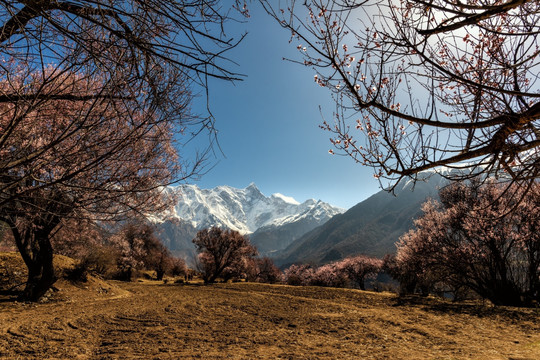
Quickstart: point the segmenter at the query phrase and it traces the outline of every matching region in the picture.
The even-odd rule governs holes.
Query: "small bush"
[[[80,261],[80,266],[85,268],[89,272],[95,275],[98,275],[104,278],[112,278],[114,273],[116,273],[116,266],[118,254],[112,247],[106,246],[96,246],[90,251],[85,255],[84,255]]]
[[[70,281],[75,282],[83,282],[83,283],[88,281],[88,270],[87,263],[82,261],[80,261],[80,262],[70,269],[66,269],[65,272],[65,278]]]

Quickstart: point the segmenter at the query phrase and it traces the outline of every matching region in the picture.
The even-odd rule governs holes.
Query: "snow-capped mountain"
[[[182,185],[174,189],[179,193],[180,200],[169,217],[180,219],[191,224],[196,230],[216,225],[238,231],[243,234],[249,234],[264,226],[279,226],[298,221],[305,216],[319,220],[328,219],[337,214],[343,213],[344,209],[337,208],[321,201],[310,199],[301,204],[292,198],[277,193],[267,197],[253,183],[244,189],[238,189],[228,186],[221,186],[211,189],[201,189],[195,185]]]
[[[256,246],[263,245],[259,252],[266,253],[282,249],[295,239],[316,227],[323,224],[335,215],[343,213],[345,209],[338,208],[324,202],[311,199],[301,203],[290,197],[277,193],[270,196],[264,196],[254,183],[243,189],[239,189],[228,186],[219,186],[212,189],[201,189],[195,185],[181,185],[167,190],[178,195],[179,201],[171,212],[160,216],[161,220],[156,221],[163,241],[170,249],[185,253],[193,251],[191,242],[197,230],[214,226],[224,227],[252,236],[252,241]]]

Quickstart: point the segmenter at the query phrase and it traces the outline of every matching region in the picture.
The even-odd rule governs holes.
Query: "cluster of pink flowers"
[[[358,255],[317,267],[312,267],[309,265],[292,265],[283,272],[283,282],[291,285],[314,286],[343,287],[358,287],[365,290],[365,281],[368,279],[375,279],[377,275],[382,269],[383,261],[379,259],[370,257],[363,255]]]
[[[257,251],[246,236],[241,235],[238,231],[222,229],[214,226],[212,228],[200,230],[193,241],[199,253],[198,258],[198,267],[203,276],[205,282],[210,283],[215,282],[218,277],[224,280],[235,278],[246,278],[248,266],[251,258],[257,255]]]
[[[413,292],[415,285],[430,288],[442,286],[450,291],[454,289],[466,289],[497,304],[506,305],[528,305],[540,300],[540,188],[537,183],[531,187],[528,192],[516,185],[504,186],[489,182],[484,183],[473,181],[469,184],[459,183],[442,190],[440,194],[441,201],[427,201],[423,207],[424,215],[415,221],[416,228],[400,238],[396,260],[399,278],[408,282]]]

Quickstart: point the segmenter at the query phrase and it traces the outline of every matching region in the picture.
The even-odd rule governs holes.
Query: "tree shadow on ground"
[[[0,303],[4,303],[15,302],[19,297],[21,293],[20,291],[12,290],[8,290],[0,289]]]
[[[395,302],[392,306],[420,306],[424,311],[432,313],[456,315],[468,315],[480,318],[488,317],[492,318],[496,317],[502,320],[512,322],[535,321],[539,321],[540,317],[540,307],[517,307],[497,306],[493,305],[488,301],[477,300],[464,302],[453,302],[449,300],[439,298],[418,296],[419,295],[408,295],[396,298]]]

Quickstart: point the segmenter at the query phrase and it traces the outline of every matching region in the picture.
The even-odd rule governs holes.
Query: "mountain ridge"
[[[306,232],[322,224],[337,214],[346,211],[319,200],[309,199],[301,203],[279,192],[266,197],[253,182],[244,189],[238,189],[224,184],[211,189],[202,189],[195,185],[181,185],[167,189],[173,195],[177,195],[179,200],[172,210],[155,218],[154,222],[158,229],[158,233],[163,242],[174,252],[182,252],[184,258],[193,256],[194,248],[191,242],[198,230],[213,226],[217,226],[238,231],[245,235],[249,235],[253,244],[259,248],[261,254],[265,255],[283,248]],[[274,241],[276,237],[271,232],[275,230],[279,231],[279,241]]]
[[[275,261],[283,267],[295,263],[315,263],[320,264],[338,260],[351,255],[360,254],[379,257],[395,252],[395,242],[406,232],[413,227],[413,220],[421,214],[421,205],[428,197],[437,198],[439,188],[447,184],[446,180],[436,173],[424,182],[406,182],[396,190],[395,195],[382,191],[373,195],[343,213],[337,215],[322,225],[313,229],[288,245],[285,249],[273,254]]]

